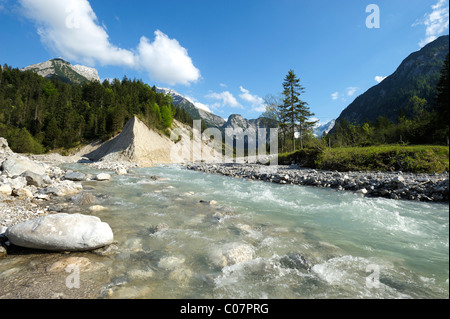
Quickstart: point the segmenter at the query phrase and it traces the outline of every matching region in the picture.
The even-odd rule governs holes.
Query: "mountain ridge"
[[[80,84],[87,81],[100,81],[99,77],[98,72],[95,68],[88,67],[83,65],[73,65],[69,62],[61,58],[55,58],[47,61],[30,65],[25,67],[20,70],[22,71],[26,71],[30,70],[46,78],[58,77],[60,79],[64,82],[72,83],[76,84]]]
[[[395,72],[376,85],[370,88],[364,93],[359,96],[341,112],[336,121],[338,122],[344,118],[351,123],[362,124],[366,119],[373,122],[380,116],[386,117],[393,122],[396,122],[401,111],[407,114],[412,112],[408,104],[410,99],[416,94],[419,98],[425,99],[430,103],[432,102],[436,93],[435,89],[440,77],[440,72],[443,66],[446,54],[448,53],[449,39],[448,35],[440,37],[419,50],[410,54],[404,59]]]

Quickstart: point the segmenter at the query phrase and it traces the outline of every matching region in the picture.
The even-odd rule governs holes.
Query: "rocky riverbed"
[[[55,240],[60,241],[64,235],[67,242],[81,236],[83,240],[77,240],[88,249],[91,244],[84,240],[89,237],[85,234],[73,234],[74,223],[65,219],[74,217],[63,213],[79,213],[85,212],[89,215],[103,209],[98,198],[83,189],[82,182],[88,181],[104,183],[111,179],[111,174],[123,175],[128,173],[133,164],[107,163],[90,163],[97,169],[104,169],[108,171],[93,175],[59,168],[60,160],[56,156],[41,157],[42,161],[34,158],[17,154],[11,151],[6,140],[0,137],[0,257],[5,255],[10,246],[19,245],[9,238],[13,236],[12,229],[16,229],[14,236],[18,238],[34,241],[43,241],[34,236],[38,229],[49,223],[43,221],[47,215],[56,214],[60,225],[65,229],[60,229],[52,235]],[[99,221],[89,222],[80,224],[81,229],[87,229],[91,226],[95,228]],[[26,233],[27,227],[17,227],[27,222],[32,223],[32,232]],[[32,241],[30,246],[24,246],[39,248]],[[107,237],[113,237],[109,228],[108,231]],[[97,230],[93,233],[97,237],[101,235]],[[56,223],[52,222],[53,228],[58,228]],[[81,218],[96,217],[80,215]],[[50,242],[47,237],[46,242]]]
[[[217,164],[198,163],[186,165],[188,169],[209,173],[219,174],[227,176],[284,184],[290,184],[330,188],[340,191],[353,191],[363,196],[380,197],[395,199],[412,200],[434,202],[449,202],[449,174],[445,172],[441,174],[415,174],[404,172],[347,172],[329,171],[303,168],[296,165],[284,166],[280,165],[274,166],[268,166],[256,164],[241,164],[237,163]]]

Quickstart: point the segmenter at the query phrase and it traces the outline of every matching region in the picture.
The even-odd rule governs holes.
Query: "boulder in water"
[[[305,270],[309,271],[311,269],[311,265],[309,263],[305,258],[305,257],[298,253],[291,253],[282,257],[280,260],[281,265],[285,268],[289,268],[301,270]]]
[[[98,181],[109,181],[111,179],[111,175],[106,173],[100,173],[96,175],[95,179]]]
[[[225,245],[212,253],[211,256],[212,261],[216,266],[223,267],[251,260],[253,259],[254,251],[250,245],[241,243],[231,243]]]
[[[67,172],[64,176],[64,177],[66,180],[77,181],[86,181],[86,175],[84,173],[78,172]]]

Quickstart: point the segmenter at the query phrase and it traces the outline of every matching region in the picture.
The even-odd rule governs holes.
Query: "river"
[[[110,182],[83,182],[84,190],[100,197],[105,210],[94,214],[110,225],[113,230],[118,249],[114,255],[95,259],[109,268],[97,277],[91,277],[101,288],[96,293],[98,298],[275,298],[449,298],[449,205],[445,204],[393,200],[381,198],[364,198],[357,194],[326,189],[293,185],[282,185],[196,172],[174,165],[135,169],[135,173],[121,176],[113,175]],[[297,267],[285,262],[292,256],[301,256],[310,267]],[[80,164],[71,164],[70,168],[89,173],[100,172]],[[3,275],[11,261],[0,261],[0,281]],[[222,257],[228,250],[233,252],[234,259]],[[93,253],[82,253],[89,257]],[[11,256],[18,259],[22,256]]]

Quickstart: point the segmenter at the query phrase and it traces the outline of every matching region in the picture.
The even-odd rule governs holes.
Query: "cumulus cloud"
[[[189,83],[197,81],[200,77],[200,72],[193,64],[185,48],[181,46],[177,40],[171,39],[161,31],[154,31],[155,38],[152,42],[143,35],[136,49],[132,50],[121,48],[111,43],[105,26],[99,22],[88,0],[19,0],[24,15],[35,22],[42,43],[59,55],[69,60],[93,66],[97,64],[106,65],[123,66],[146,71],[152,79],[173,85],[178,84],[188,85]]]
[[[151,77],[171,85],[180,84],[188,84],[197,81],[200,76],[200,72],[193,64],[191,59],[188,54],[186,49],[181,46],[177,40],[171,39],[158,29],[155,33],[155,40],[151,43],[144,35],[141,39],[138,48],[137,63],[141,66],[149,73]]]
[[[417,20],[412,26],[422,25],[426,26],[425,38],[419,42],[419,46],[422,47],[429,43],[433,41],[440,35],[447,31],[449,27],[449,5],[448,0],[439,0],[436,4],[431,6],[432,12],[424,15],[423,19]]]
[[[337,100],[339,97],[339,92],[335,92],[331,94],[331,98],[334,100]]]
[[[209,94],[204,97],[208,98],[213,99],[220,101],[219,103],[216,103],[212,105],[213,108],[222,107],[228,106],[236,108],[243,108],[243,107],[236,99],[233,95],[233,94],[228,91],[223,91],[225,92],[218,93],[214,92]]]
[[[387,76],[375,76],[375,78],[374,78],[377,83],[381,83],[383,80],[387,78]]]
[[[254,95],[250,94],[250,91],[240,86],[240,91],[242,92],[239,96],[241,99],[251,104],[252,106],[252,110],[255,111],[260,112],[264,112],[266,108],[265,104],[264,103],[264,99],[256,95]]]

